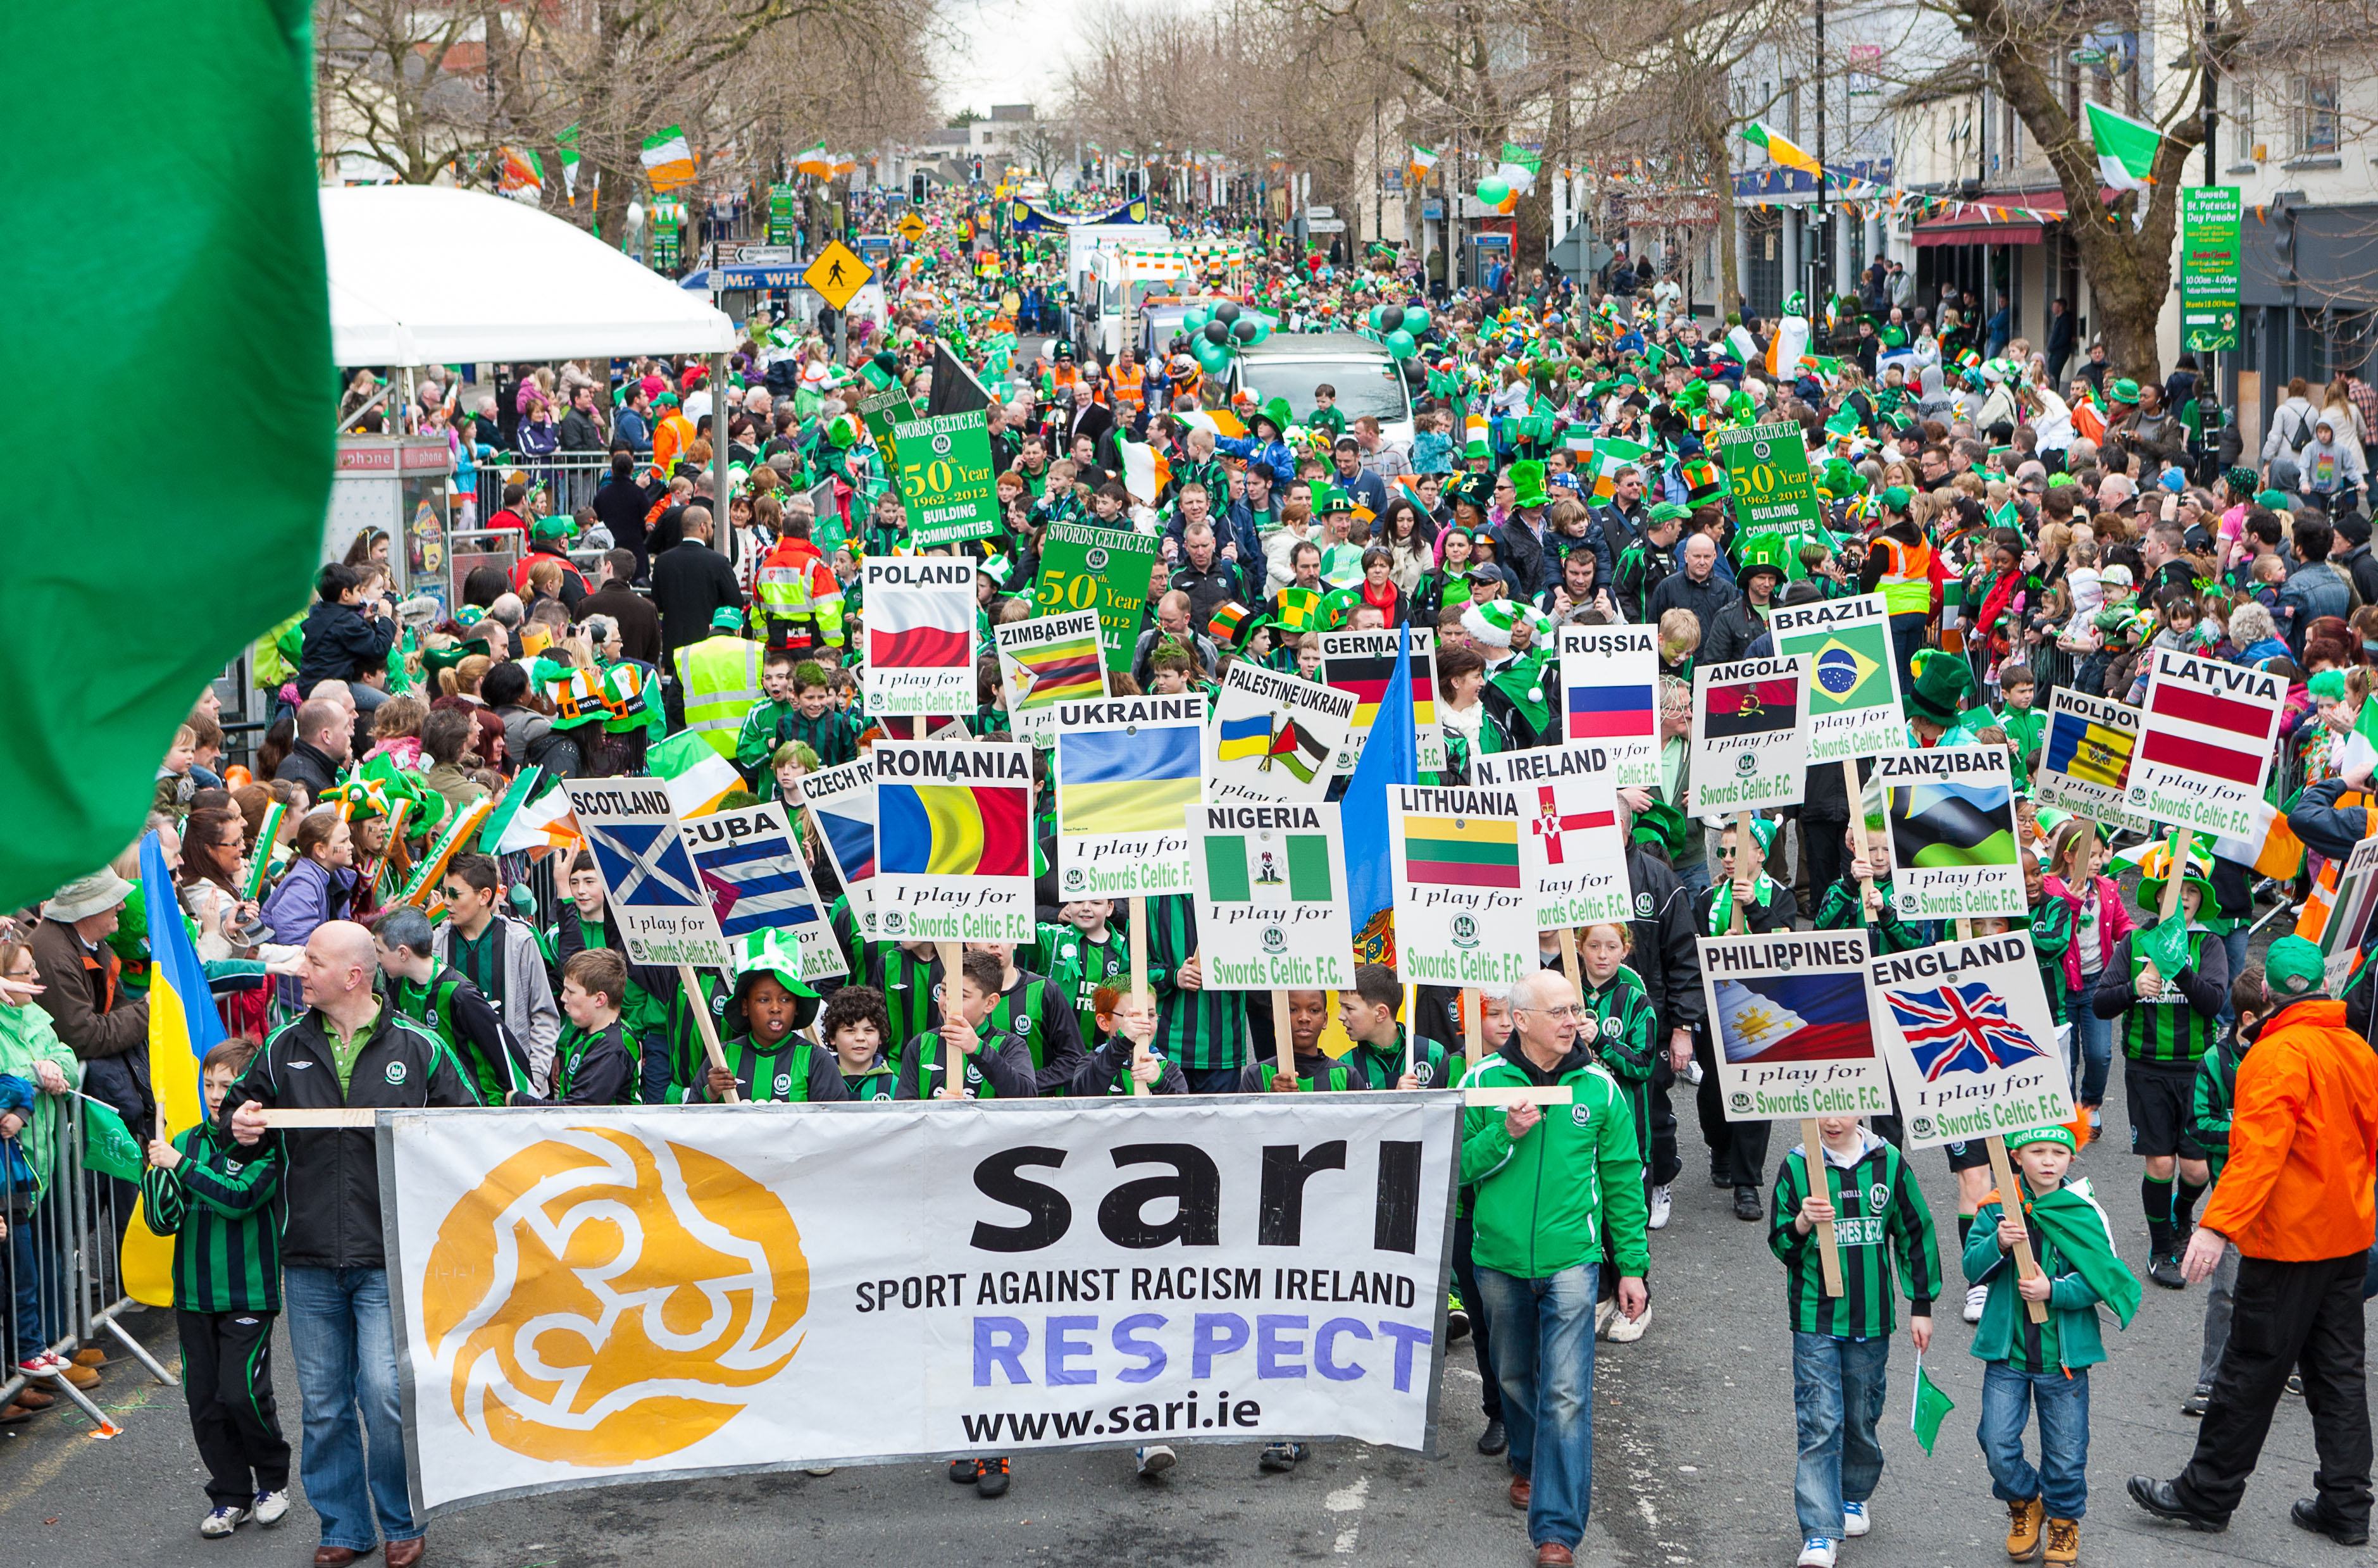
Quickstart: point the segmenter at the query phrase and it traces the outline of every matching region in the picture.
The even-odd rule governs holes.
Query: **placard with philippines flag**
[[[1877,1048],[1866,990],[1865,967],[1870,953],[1865,930],[1849,929],[1698,938],[1705,1000],[1716,1036],[1716,1079],[1726,1120],[1886,1114],[1891,1107],[1889,1075]]]
[[[805,983],[847,975],[847,966],[811,881],[802,850],[790,832],[787,808],[778,801],[681,820],[679,830],[727,940],[737,951],[751,933],[770,928],[787,930],[797,939]]]
[[[1808,763],[1812,764],[1867,757],[1905,747],[1905,727],[1886,605],[1879,593],[1771,610],[1768,622],[1777,653],[1805,656],[1809,662]]]
[[[1608,750],[1614,784],[1620,787],[1652,787],[1656,783],[1659,739],[1659,668],[1656,628],[1649,626],[1562,627],[1557,628],[1563,736],[1569,742],[1591,741]]]
[[[866,701],[870,715],[960,715],[973,712],[978,705],[974,659],[976,566],[970,559],[945,557],[870,557],[864,562],[862,581]]]
[[[2246,837],[2254,828],[2253,802],[2260,798],[2271,760],[2287,685],[2281,677],[2268,672],[2156,648],[2145,701],[2145,723],[2130,776],[2127,796],[2132,811],[2157,821],[2228,837]]]
[[[1897,1095],[1908,1147],[1930,1147],[2071,1120],[2074,1117],[2061,1027],[2053,1021],[2028,933],[2011,931],[1872,957],[1867,964],[1878,1035]]]
[[[1799,803],[1805,791],[1807,658],[1791,655],[1696,667],[1689,808],[1694,814],[1734,813]]]
[[[1516,793],[1522,819],[1519,846],[1523,880],[1534,901],[1536,927],[1540,931],[1630,918],[1633,913],[1624,840],[1618,824],[1611,749],[1603,741],[1573,741],[1567,745],[1479,756],[1471,760],[1472,783],[1482,787],[1506,787]]]

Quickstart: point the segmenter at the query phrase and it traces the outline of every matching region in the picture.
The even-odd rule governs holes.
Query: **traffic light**
[[[972,160],[972,182],[978,186],[983,182],[983,161],[979,155]]]
[[[1142,194],[1141,172],[1135,170],[1126,171],[1124,178],[1125,194],[1128,198],[1138,199]]]
[[[913,172],[910,178],[910,197],[912,202],[921,205],[927,200],[928,191],[928,178],[925,173],[920,170]]]

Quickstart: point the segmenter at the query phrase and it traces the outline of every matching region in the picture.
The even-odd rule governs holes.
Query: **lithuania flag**
[[[308,8],[295,0],[128,1],[109,10],[111,46],[96,48],[88,16],[67,9],[13,9],[5,27],[11,88],[0,105],[9,144],[57,154],[19,159],[13,208],[23,219],[0,256],[7,361],[37,368],[48,411],[35,461],[49,484],[11,530],[9,569],[0,580],[0,734],[1,907],[16,908],[109,860],[139,832],[160,760],[201,688],[244,645],[306,604],[326,516],[336,401],[312,142]],[[107,413],[166,376],[195,377],[200,404],[129,425]],[[70,150],[57,147],[60,126],[75,126]]]

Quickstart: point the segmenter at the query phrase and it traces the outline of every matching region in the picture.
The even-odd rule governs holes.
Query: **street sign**
[[[747,265],[791,265],[799,260],[796,247],[788,245],[747,245],[734,247],[734,258],[737,263]]]
[[[903,219],[897,226],[897,232],[906,239],[913,243],[923,238],[926,229],[924,221],[912,211]]]
[[[830,241],[802,275],[803,284],[821,295],[837,311],[846,310],[852,297],[873,278],[873,269],[838,239]]]
[[[1326,205],[1308,205],[1305,209],[1305,215],[1308,220],[1327,220],[1336,217],[1334,207]]]
[[[2235,186],[2188,186],[2182,190],[2180,297],[2183,347],[2192,351],[2235,350],[2240,344],[2241,192]]]

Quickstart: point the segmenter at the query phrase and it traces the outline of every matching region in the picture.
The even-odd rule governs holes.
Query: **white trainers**
[[[251,1514],[252,1522],[267,1527],[276,1525],[288,1514],[291,1504],[287,1490],[258,1491]]]
[[[1796,1568],[1835,1568],[1837,1562],[1836,1545],[1831,1538],[1822,1537],[1808,1537],[1797,1561]]]
[[[235,1506],[224,1505],[213,1509],[199,1525],[199,1533],[204,1538],[216,1539],[231,1537],[238,1526],[248,1519],[248,1511]]]
[[[1867,1504],[1863,1502],[1845,1502],[1844,1506],[1845,1525],[1845,1536],[1852,1538],[1862,1537],[1868,1533],[1871,1523]]]
[[[1967,1290],[1963,1313],[1964,1321],[1970,1324],[1980,1323],[1988,1300],[1988,1287],[1985,1284],[1973,1286]]]
[[[823,1478],[833,1476],[835,1472],[835,1467],[831,1466],[805,1466],[805,1473],[813,1478]]]
[[[1168,1445],[1159,1444],[1142,1447],[1135,1450],[1135,1473],[1143,1477],[1158,1474],[1171,1467],[1175,1462],[1176,1457],[1173,1449]]]
[[[1665,1184],[1653,1186],[1650,1191],[1648,1227],[1653,1230],[1665,1229],[1672,1216],[1673,1200],[1671,1187]]]
[[[1600,1338],[1606,1335],[1616,1311],[1616,1304],[1615,1299],[1599,1301],[1595,1310],[1594,1331],[1595,1337]]]
[[[1622,1314],[1615,1315],[1610,1321],[1606,1336],[1609,1341],[1615,1343],[1632,1343],[1642,1338],[1648,1327],[1651,1313],[1648,1302],[1641,1315],[1630,1321]]]

